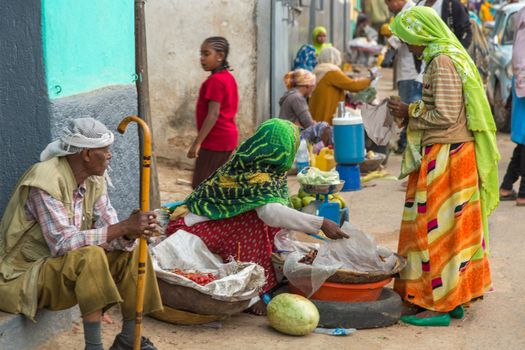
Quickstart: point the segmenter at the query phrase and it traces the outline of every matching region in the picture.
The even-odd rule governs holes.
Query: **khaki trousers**
[[[130,320],[135,318],[136,288],[138,260],[138,247],[132,252],[118,251],[106,252],[103,248],[96,246],[86,246],[72,251],[60,257],[48,258],[41,268],[38,284],[39,291],[38,307],[55,311],[62,310],[78,305],[83,316],[99,310],[106,310],[117,303],[121,303],[122,316],[124,320]],[[148,254],[144,300],[144,314],[163,309],[155,274]]]

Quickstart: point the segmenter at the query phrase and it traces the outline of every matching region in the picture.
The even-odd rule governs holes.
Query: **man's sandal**
[[[517,193],[513,190],[511,190],[511,192],[505,195],[502,195],[500,191],[499,197],[500,201],[509,201],[516,200],[517,196]]]
[[[120,334],[118,334],[115,338],[114,342],[110,348],[110,350],[133,350],[133,344],[131,344]],[[143,336],[141,338],[141,345],[140,349],[143,350],[158,350],[151,341],[147,338]]]

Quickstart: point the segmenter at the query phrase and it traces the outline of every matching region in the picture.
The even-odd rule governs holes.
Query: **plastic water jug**
[[[333,148],[325,147],[323,148],[322,148],[319,154],[314,156],[315,158],[315,167],[323,171],[329,171],[333,169],[336,165]]]
[[[335,118],[332,120],[334,136],[335,161],[339,164],[355,164],[364,161],[365,148],[364,141],[364,127],[362,118],[360,114],[349,115],[347,112],[343,118]]]
[[[296,157],[296,161],[297,171],[299,172],[305,168],[309,166],[309,156],[308,147],[306,141],[306,140],[301,138],[300,144],[297,151]]]

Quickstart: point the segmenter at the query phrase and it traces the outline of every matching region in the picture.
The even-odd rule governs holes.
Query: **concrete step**
[[[45,310],[41,310],[36,314],[36,324],[22,315],[11,314],[0,312],[0,349],[5,350],[31,350],[36,349],[54,335],[63,331],[70,330],[72,326],[72,322],[78,318],[79,314],[78,308],[72,308],[67,310],[56,312]]]

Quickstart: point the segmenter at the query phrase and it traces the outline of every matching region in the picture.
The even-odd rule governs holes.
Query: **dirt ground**
[[[337,337],[314,334],[303,337],[293,337],[280,334],[270,328],[266,319],[242,313],[213,326],[177,326],[146,318],[143,332],[162,350],[177,349],[318,349],[322,347],[345,349],[455,349],[525,349],[525,296],[524,276],[525,256],[520,249],[523,244],[525,208],[516,207],[514,202],[503,202],[490,219],[491,245],[491,263],[494,291],[486,295],[483,301],[476,302],[468,309],[463,320],[453,320],[450,327],[426,328],[398,324],[388,328],[358,331],[354,334],[346,337]],[[374,180],[370,186],[359,191],[342,193],[349,206],[350,219],[353,224],[374,236],[379,243],[395,250],[403,205],[404,193],[399,180]],[[191,190],[188,184],[191,173],[160,165],[159,172],[163,202],[183,199]],[[78,321],[71,331],[60,334],[41,347],[41,350],[78,349],[83,347],[82,321]],[[500,164],[500,176],[503,176],[514,146],[507,135],[498,135],[502,160]],[[104,342],[108,348],[120,329],[118,310],[114,308],[110,315],[116,323],[103,325]],[[400,165],[400,156],[392,155],[386,169],[392,174],[397,175]],[[390,95],[391,85],[383,84],[380,88],[380,95]],[[295,193],[298,188],[295,178],[290,178],[290,192]]]

